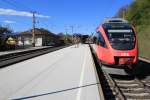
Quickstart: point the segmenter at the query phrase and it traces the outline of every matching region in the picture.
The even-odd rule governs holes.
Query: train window
[[[113,48],[117,50],[130,50],[134,48],[135,46],[135,34],[130,24],[126,23],[120,23],[116,24],[113,23],[109,24],[103,24],[104,30],[105,28],[106,35],[110,43],[110,44],[112,47]]]
[[[101,46],[106,48],[106,43],[101,33],[99,31],[98,34],[98,41]]]

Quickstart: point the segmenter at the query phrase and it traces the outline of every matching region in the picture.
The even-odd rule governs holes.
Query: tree
[[[144,56],[148,58],[150,58],[150,51],[149,53],[150,49],[149,43],[150,41],[150,33],[149,35],[150,29],[150,0],[135,0],[135,1],[131,3],[127,9],[127,11],[126,16],[125,16],[128,21],[133,24],[136,30],[138,39],[139,54],[142,56]]]
[[[48,30],[44,28],[40,28],[39,30],[44,33],[53,33]]]
[[[120,18],[124,18],[126,13],[127,13],[128,5],[121,7],[117,13],[114,17]]]
[[[12,34],[12,30],[7,27],[0,26],[0,50],[4,49],[6,45],[6,41],[8,36]]]
[[[72,35],[66,34],[65,34],[61,32],[62,33],[58,33],[59,38],[61,41],[65,41],[63,42],[67,44],[69,43],[72,43],[73,42],[72,39]]]
[[[148,24],[149,24],[150,20],[149,22],[150,12],[149,14],[150,8],[150,0],[138,0],[134,1],[129,7],[128,10],[126,17],[130,22],[137,26],[139,25]]]
[[[12,33],[12,30],[7,27],[0,26],[0,34],[6,34],[4,33],[8,34]]]

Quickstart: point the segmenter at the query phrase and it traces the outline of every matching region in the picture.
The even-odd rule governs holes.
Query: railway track
[[[32,50],[21,52],[14,53],[10,54],[2,55],[0,57],[0,68],[6,67],[6,66],[20,62],[25,60],[30,59],[34,57],[35,57],[45,54],[58,50],[66,47],[69,46],[68,44],[67,46],[53,47],[44,48],[42,49]]]
[[[150,82],[146,81],[143,81],[139,79],[135,76],[126,76],[110,75],[103,71],[105,78],[106,76],[106,80],[110,85],[110,87],[113,93],[113,94],[117,99],[122,100],[145,100],[145,99],[149,100],[150,98],[150,89],[148,84],[150,84]],[[111,85],[111,84],[115,84],[116,85]],[[108,87],[103,87],[106,88]]]
[[[104,70],[100,67],[104,67],[103,66],[99,61],[94,53],[92,49],[92,47],[90,47],[91,49],[94,60],[96,67],[99,78],[104,96],[105,100],[150,100],[150,80],[140,79],[139,76],[133,75],[134,74],[128,75],[115,75],[109,74]]]

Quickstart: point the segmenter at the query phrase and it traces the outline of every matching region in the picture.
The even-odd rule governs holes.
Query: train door
[[[98,32],[98,37],[97,46],[98,44],[97,48],[98,52],[97,50],[98,54],[97,52],[98,56],[98,57],[101,61],[106,62],[109,56],[108,51],[108,49],[105,41],[101,33],[102,32]]]

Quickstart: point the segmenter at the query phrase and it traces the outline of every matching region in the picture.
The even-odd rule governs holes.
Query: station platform
[[[39,49],[51,47],[52,46],[42,46],[38,47],[31,47],[23,49],[14,50],[6,51],[0,51],[0,56],[3,55],[9,54],[22,52],[27,51]]]
[[[87,45],[80,44],[78,48],[75,48],[75,46],[72,46],[52,52],[44,55],[27,60],[4,68],[0,69],[0,80],[1,78],[0,87],[0,100],[14,99],[15,100],[19,99],[40,100],[100,100],[98,85],[99,84],[96,78],[96,73],[94,67],[95,67],[90,50],[89,46]]]

